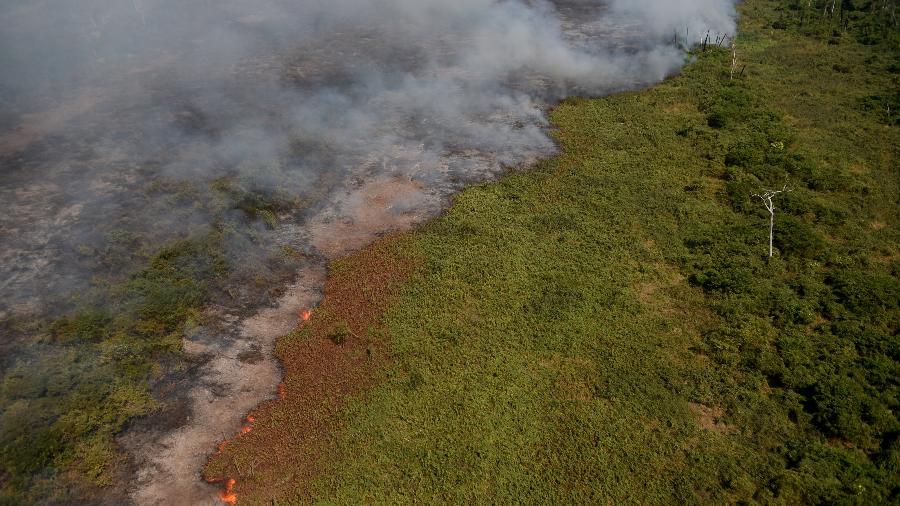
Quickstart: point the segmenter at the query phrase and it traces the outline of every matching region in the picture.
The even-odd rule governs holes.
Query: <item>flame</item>
[[[255,417],[252,415],[248,415],[246,418],[246,424],[244,424],[241,428],[240,433],[242,434],[246,434],[252,431],[253,427],[252,426],[253,423],[255,423]]]
[[[285,383],[279,383],[278,388],[278,393],[279,399],[284,399],[286,395],[286,390],[284,384]]]
[[[217,444],[217,451],[221,453],[224,450],[228,443],[228,440],[223,440]]]
[[[237,503],[237,494],[233,492],[233,488],[236,483],[236,480],[232,478],[227,480],[226,483],[225,488],[218,493],[220,500],[226,504],[233,505]]]
[[[302,322],[303,320],[304,322],[309,320],[311,316],[311,311],[307,310],[301,310],[299,313]]]

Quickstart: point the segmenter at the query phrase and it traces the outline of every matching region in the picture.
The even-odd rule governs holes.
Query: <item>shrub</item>
[[[707,122],[708,126],[712,128],[719,129],[723,128],[727,125],[728,121],[728,117],[726,112],[722,110],[715,110],[707,115]]]
[[[332,327],[328,333],[328,337],[335,345],[340,345],[346,342],[346,341],[352,333],[348,323],[344,321],[339,321]]]
[[[774,243],[783,254],[800,256],[806,258],[819,258],[825,249],[825,241],[813,228],[800,219],[787,215],[776,216]]]
[[[814,413],[814,422],[826,435],[830,435],[856,442],[863,441],[869,436],[871,429],[863,420],[864,406],[867,400],[867,396],[861,385],[852,379],[845,376],[836,375],[820,379],[813,387],[812,397],[810,406]]]
[[[80,312],[71,317],[65,317],[58,320],[52,324],[50,330],[53,336],[61,342],[82,341],[97,341],[108,337],[110,333],[110,325],[112,321],[112,317],[105,311],[97,309],[89,309]]]
[[[772,292],[769,296],[770,315],[773,319],[775,324],[780,327],[791,324],[797,324],[804,325],[812,322],[815,316],[815,312],[811,306],[803,301],[791,290],[785,289]]]
[[[744,142],[740,142],[731,147],[727,153],[725,159],[725,165],[730,166],[747,167],[761,162],[763,158],[763,152],[758,146]]]
[[[751,202],[751,194],[754,189],[750,182],[742,181],[727,181],[725,185],[725,194],[732,208],[739,212],[753,212],[756,204]]]
[[[753,276],[752,270],[744,266],[725,261],[716,267],[692,274],[689,279],[691,283],[702,287],[705,291],[712,292],[716,291],[737,293],[747,291],[752,284]]]
[[[889,310],[896,309],[900,303],[900,282],[891,276],[882,273],[865,271],[857,269],[846,269],[829,276],[828,281],[841,304],[850,311],[862,317],[876,318]]]
[[[831,168],[817,168],[806,181],[809,188],[818,191],[837,191],[846,189],[848,185],[849,179],[838,170]]]

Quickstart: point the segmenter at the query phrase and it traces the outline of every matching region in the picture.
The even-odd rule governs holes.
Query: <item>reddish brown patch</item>
[[[279,389],[279,399],[266,402],[248,417],[253,429],[233,439],[211,458],[203,473],[207,480],[237,479],[241,502],[268,503],[287,498],[295,500],[308,494],[310,484],[322,467],[321,456],[327,448],[328,437],[337,429],[337,414],[349,397],[362,394],[375,381],[377,371],[384,363],[386,340],[380,329],[380,320],[387,306],[416,267],[416,262],[403,252],[404,235],[389,237],[332,265],[332,274],[326,283],[324,299],[308,320],[301,323],[297,331],[279,340],[276,352],[285,370],[284,380]]]

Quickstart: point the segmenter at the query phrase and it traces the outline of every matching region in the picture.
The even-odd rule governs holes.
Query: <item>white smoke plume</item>
[[[502,166],[521,164],[554,150],[545,130],[544,109],[568,94],[596,95],[655,82],[678,70],[685,56],[672,44],[672,33],[734,32],[734,0],[461,0],[450,2],[439,0],[132,0],[10,0],[0,7],[0,126],[0,313],[24,299],[40,301],[44,290],[57,294],[80,286],[94,271],[65,257],[67,251],[105,240],[111,226],[158,234],[161,240],[185,223],[202,222],[204,218],[139,199],[135,193],[142,183],[159,177],[202,182],[236,174],[262,189],[276,187],[325,205],[350,177],[379,173],[411,178],[433,193],[443,195],[463,182],[488,176]]]

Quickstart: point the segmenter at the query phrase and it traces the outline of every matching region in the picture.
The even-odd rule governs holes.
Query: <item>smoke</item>
[[[556,99],[571,94],[601,94],[654,82],[677,70],[684,56],[669,43],[674,30],[734,32],[734,4],[728,0],[615,0],[611,1],[439,0],[270,0],[256,1],[92,0],[74,3],[61,0],[19,0],[0,7],[5,22],[0,35],[0,156],[4,160],[0,181],[0,259],[0,295],[8,310],[12,301],[39,304],[47,287],[52,294],[80,288],[97,271],[67,257],[67,252],[101,243],[115,230],[156,231],[155,241],[182,232],[183,225],[209,218],[149,201],[140,194],[148,182],[163,178],[206,184],[220,177],[238,177],[256,190],[282,189],[322,206],[346,188],[347,178],[389,174],[417,181],[437,199],[464,183],[553,152],[542,111]]]
[[[641,20],[646,28],[653,36],[662,37],[676,33],[694,34],[693,40],[697,41],[708,31],[715,33],[734,35],[736,27],[735,22],[735,10],[736,0],[671,0],[667,1],[651,0],[610,0],[610,6],[613,11],[626,17],[633,17]]]
[[[107,285],[139,265],[156,245],[199,234],[224,220],[250,235],[233,234],[229,244],[238,265],[263,268],[266,252],[284,243],[328,257],[358,246],[382,230],[415,222],[440,208],[450,193],[467,183],[488,178],[505,167],[523,165],[555,150],[546,130],[545,108],[570,94],[597,95],[653,83],[678,70],[685,57],[671,42],[671,33],[734,32],[734,0],[553,0],[369,0],[128,0],[10,0],[0,5],[0,210],[0,318],[69,309],[65,301],[103,280]],[[278,194],[303,205],[281,210],[284,229],[267,232],[256,215],[227,198],[245,198],[214,183],[229,180],[245,194]],[[378,221],[370,218],[373,205],[393,210]],[[396,186],[375,196],[366,185]]]
[[[678,71],[686,56],[672,42],[674,32],[697,41],[705,32],[734,33],[735,0],[104,0],[4,0],[0,10],[0,371],[17,371],[37,382],[49,374],[28,366],[35,357],[80,356],[75,350],[47,342],[36,348],[31,326],[9,323],[60,314],[89,299],[92,287],[116,286],[164,244],[221,230],[224,252],[235,272],[229,290],[232,307],[218,310],[228,322],[267,303],[270,284],[286,275],[267,260],[284,245],[326,259],[364,245],[385,230],[410,226],[436,213],[458,188],[553,153],[545,112],[558,100],[569,95],[599,95],[650,84]],[[264,337],[231,324],[195,334],[215,336],[191,346],[214,358],[196,372],[199,380],[182,394],[202,399],[187,433],[215,439],[237,416],[234,399],[252,407],[273,387],[261,378],[278,375],[268,349],[283,327],[273,326]],[[184,448],[155,434],[128,447],[164,457],[144,474],[157,477],[137,497],[153,497],[153,484],[195,486],[194,471],[204,462],[207,446]],[[289,326],[298,303],[310,307],[315,287],[300,286],[285,306],[280,323]],[[266,356],[255,373],[239,358],[250,349]],[[88,376],[47,359],[67,377]],[[229,402],[210,401],[230,391]],[[310,271],[321,272],[321,260]]]
[[[4,22],[0,36],[0,197],[0,259],[0,295],[8,309],[12,301],[39,303],[45,292],[60,293],[80,288],[96,270],[67,257],[67,252],[101,243],[115,230],[157,231],[159,241],[206,216],[148,201],[139,194],[148,181],[167,178],[204,184],[221,177],[239,177],[255,189],[281,189],[322,205],[346,188],[347,176],[380,173],[417,180],[438,198],[465,182],[489,176],[503,166],[518,165],[553,151],[542,110],[556,99],[571,94],[601,94],[654,82],[677,70],[684,56],[670,44],[672,32],[734,32],[733,0],[616,0],[606,3],[588,0],[462,0],[451,2],[432,0],[266,0],[258,1],[90,0],[74,3],[61,0],[7,1],[0,9]]]

